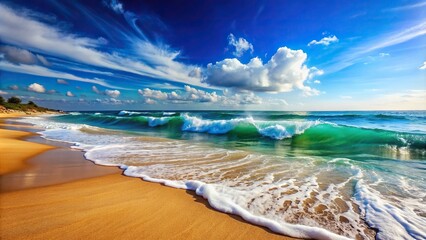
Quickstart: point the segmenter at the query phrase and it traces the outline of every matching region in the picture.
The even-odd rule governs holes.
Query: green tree
[[[36,105],[33,101],[29,101],[28,104],[29,105],[36,107],[38,107],[37,104]]]
[[[0,97],[0,105],[4,105],[5,101],[5,100],[1,95]]]
[[[8,99],[8,103],[19,104],[23,101],[19,98],[17,97],[12,97]]]

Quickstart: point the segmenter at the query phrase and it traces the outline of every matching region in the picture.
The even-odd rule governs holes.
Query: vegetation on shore
[[[22,103],[21,99],[17,97],[11,97],[7,99],[7,102],[1,95],[0,97],[0,112],[10,112],[19,111],[27,113],[46,112],[59,112],[56,110],[51,109],[47,108],[38,106],[37,104],[32,101],[30,101],[27,103]]]

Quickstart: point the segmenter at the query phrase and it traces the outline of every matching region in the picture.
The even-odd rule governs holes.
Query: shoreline
[[[17,181],[10,181],[22,186],[2,190],[0,197],[0,239],[21,239],[29,237],[33,239],[58,238],[76,239],[85,238],[109,238],[113,237],[128,238],[161,239],[294,239],[271,232],[273,231],[248,223],[240,217],[219,212],[210,207],[207,201],[193,192],[167,187],[157,183],[146,182],[140,179],[123,176],[120,168],[100,166],[84,159],[83,152],[49,142],[33,133],[26,131],[4,130],[17,125],[12,123],[0,126],[2,137],[8,140],[1,143],[9,142],[19,150],[27,143],[40,145],[47,149],[41,152],[24,150],[34,155],[24,158],[12,158],[17,162],[22,163],[19,168],[2,175],[1,186],[8,179],[22,179],[21,184]],[[28,138],[34,136],[35,140],[20,140],[12,138]],[[61,169],[62,174],[51,174],[53,170]],[[32,183],[25,185],[26,179],[32,179]],[[64,172],[72,172],[68,177],[64,177]],[[39,143],[51,143],[54,147]],[[57,161],[59,153],[61,161]],[[92,175],[96,168],[97,173]]]

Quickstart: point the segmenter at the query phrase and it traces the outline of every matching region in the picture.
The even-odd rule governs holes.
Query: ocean
[[[426,239],[426,111],[308,112],[187,111],[183,112],[148,111],[109,111],[105,112],[72,112],[61,115],[30,117],[19,120],[45,128],[40,133],[47,139],[72,143],[74,148],[83,150],[87,159],[101,165],[118,166],[123,169],[125,175],[184,189],[192,190],[207,199],[212,207],[223,212],[239,215],[248,222],[266,227],[275,232],[295,237],[321,239]]]

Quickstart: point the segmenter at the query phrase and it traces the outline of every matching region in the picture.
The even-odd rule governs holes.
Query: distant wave
[[[314,149],[329,149],[338,148],[344,146],[352,146],[352,148],[371,146],[372,149],[377,146],[416,149],[426,155],[426,135],[422,134],[406,133],[380,129],[370,129],[361,127],[340,125],[318,120],[278,120],[274,121],[256,120],[250,117],[213,120],[209,119],[205,119],[185,113],[181,114],[177,113],[139,112],[133,112],[121,111],[117,115],[97,114],[96,113],[74,114],[58,116],[59,119],[71,122],[78,122],[94,124],[101,127],[108,126],[118,126],[124,129],[128,127],[136,128],[165,128],[166,131],[177,132],[185,132],[204,133],[214,135],[227,135],[239,138],[258,138],[259,140],[263,138],[275,140],[283,140],[290,139],[293,146],[304,147]]]

